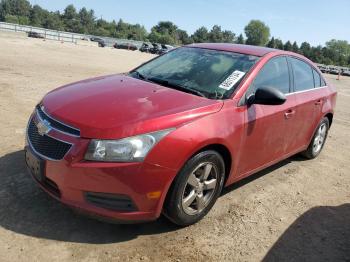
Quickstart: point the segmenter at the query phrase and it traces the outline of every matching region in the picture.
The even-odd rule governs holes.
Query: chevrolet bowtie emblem
[[[40,121],[36,124],[38,132],[41,136],[42,136],[49,133],[51,130],[52,129],[49,122],[45,120],[38,120]]]

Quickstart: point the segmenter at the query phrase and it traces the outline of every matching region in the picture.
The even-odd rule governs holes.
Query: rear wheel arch
[[[329,121],[329,127],[331,127],[333,120],[333,114],[334,113],[330,112],[328,113],[323,117],[327,117]]]

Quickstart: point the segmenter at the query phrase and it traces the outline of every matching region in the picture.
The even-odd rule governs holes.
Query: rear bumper
[[[33,176],[34,179],[45,192],[61,202],[83,213],[87,213],[91,216],[124,223],[135,222],[148,221],[157,219],[161,213],[164,200],[171,183],[176,174],[175,170],[148,163],[129,163],[69,162],[70,157],[68,154],[62,161],[55,161],[45,160],[44,174],[45,180],[39,181]],[[29,150],[33,153],[30,146],[26,146],[24,150]]]

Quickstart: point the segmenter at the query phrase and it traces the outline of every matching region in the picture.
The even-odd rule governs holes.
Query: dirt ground
[[[177,228],[162,218],[155,222],[137,225],[115,225],[103,223],[80,216],[43,193],[27,174],[23,158],[24,132],[28,117],[36,104],[46,92],[63,84],[90,77],[126,71],[151,58],[150,54],[60,43],[28,38],[6,33],[0,33],[0,219],[0,261],[182,261],[350,261],[350,145],[349,141],[350,127],[350,78],[343,77],[337,82],[334,76],[326,75],[338,90],[338,99],[335,117],[324,151],[316,160],[306,161],[297,155],[226,189],[208,216],[198,224],[185,228]]]

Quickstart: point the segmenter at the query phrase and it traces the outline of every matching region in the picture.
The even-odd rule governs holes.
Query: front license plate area
[[[40,182],[42,182],[44,179],[45,161],[36,156],[27,148],[25,152],[25,157],[27,166],[30,171],[35,178]]]

